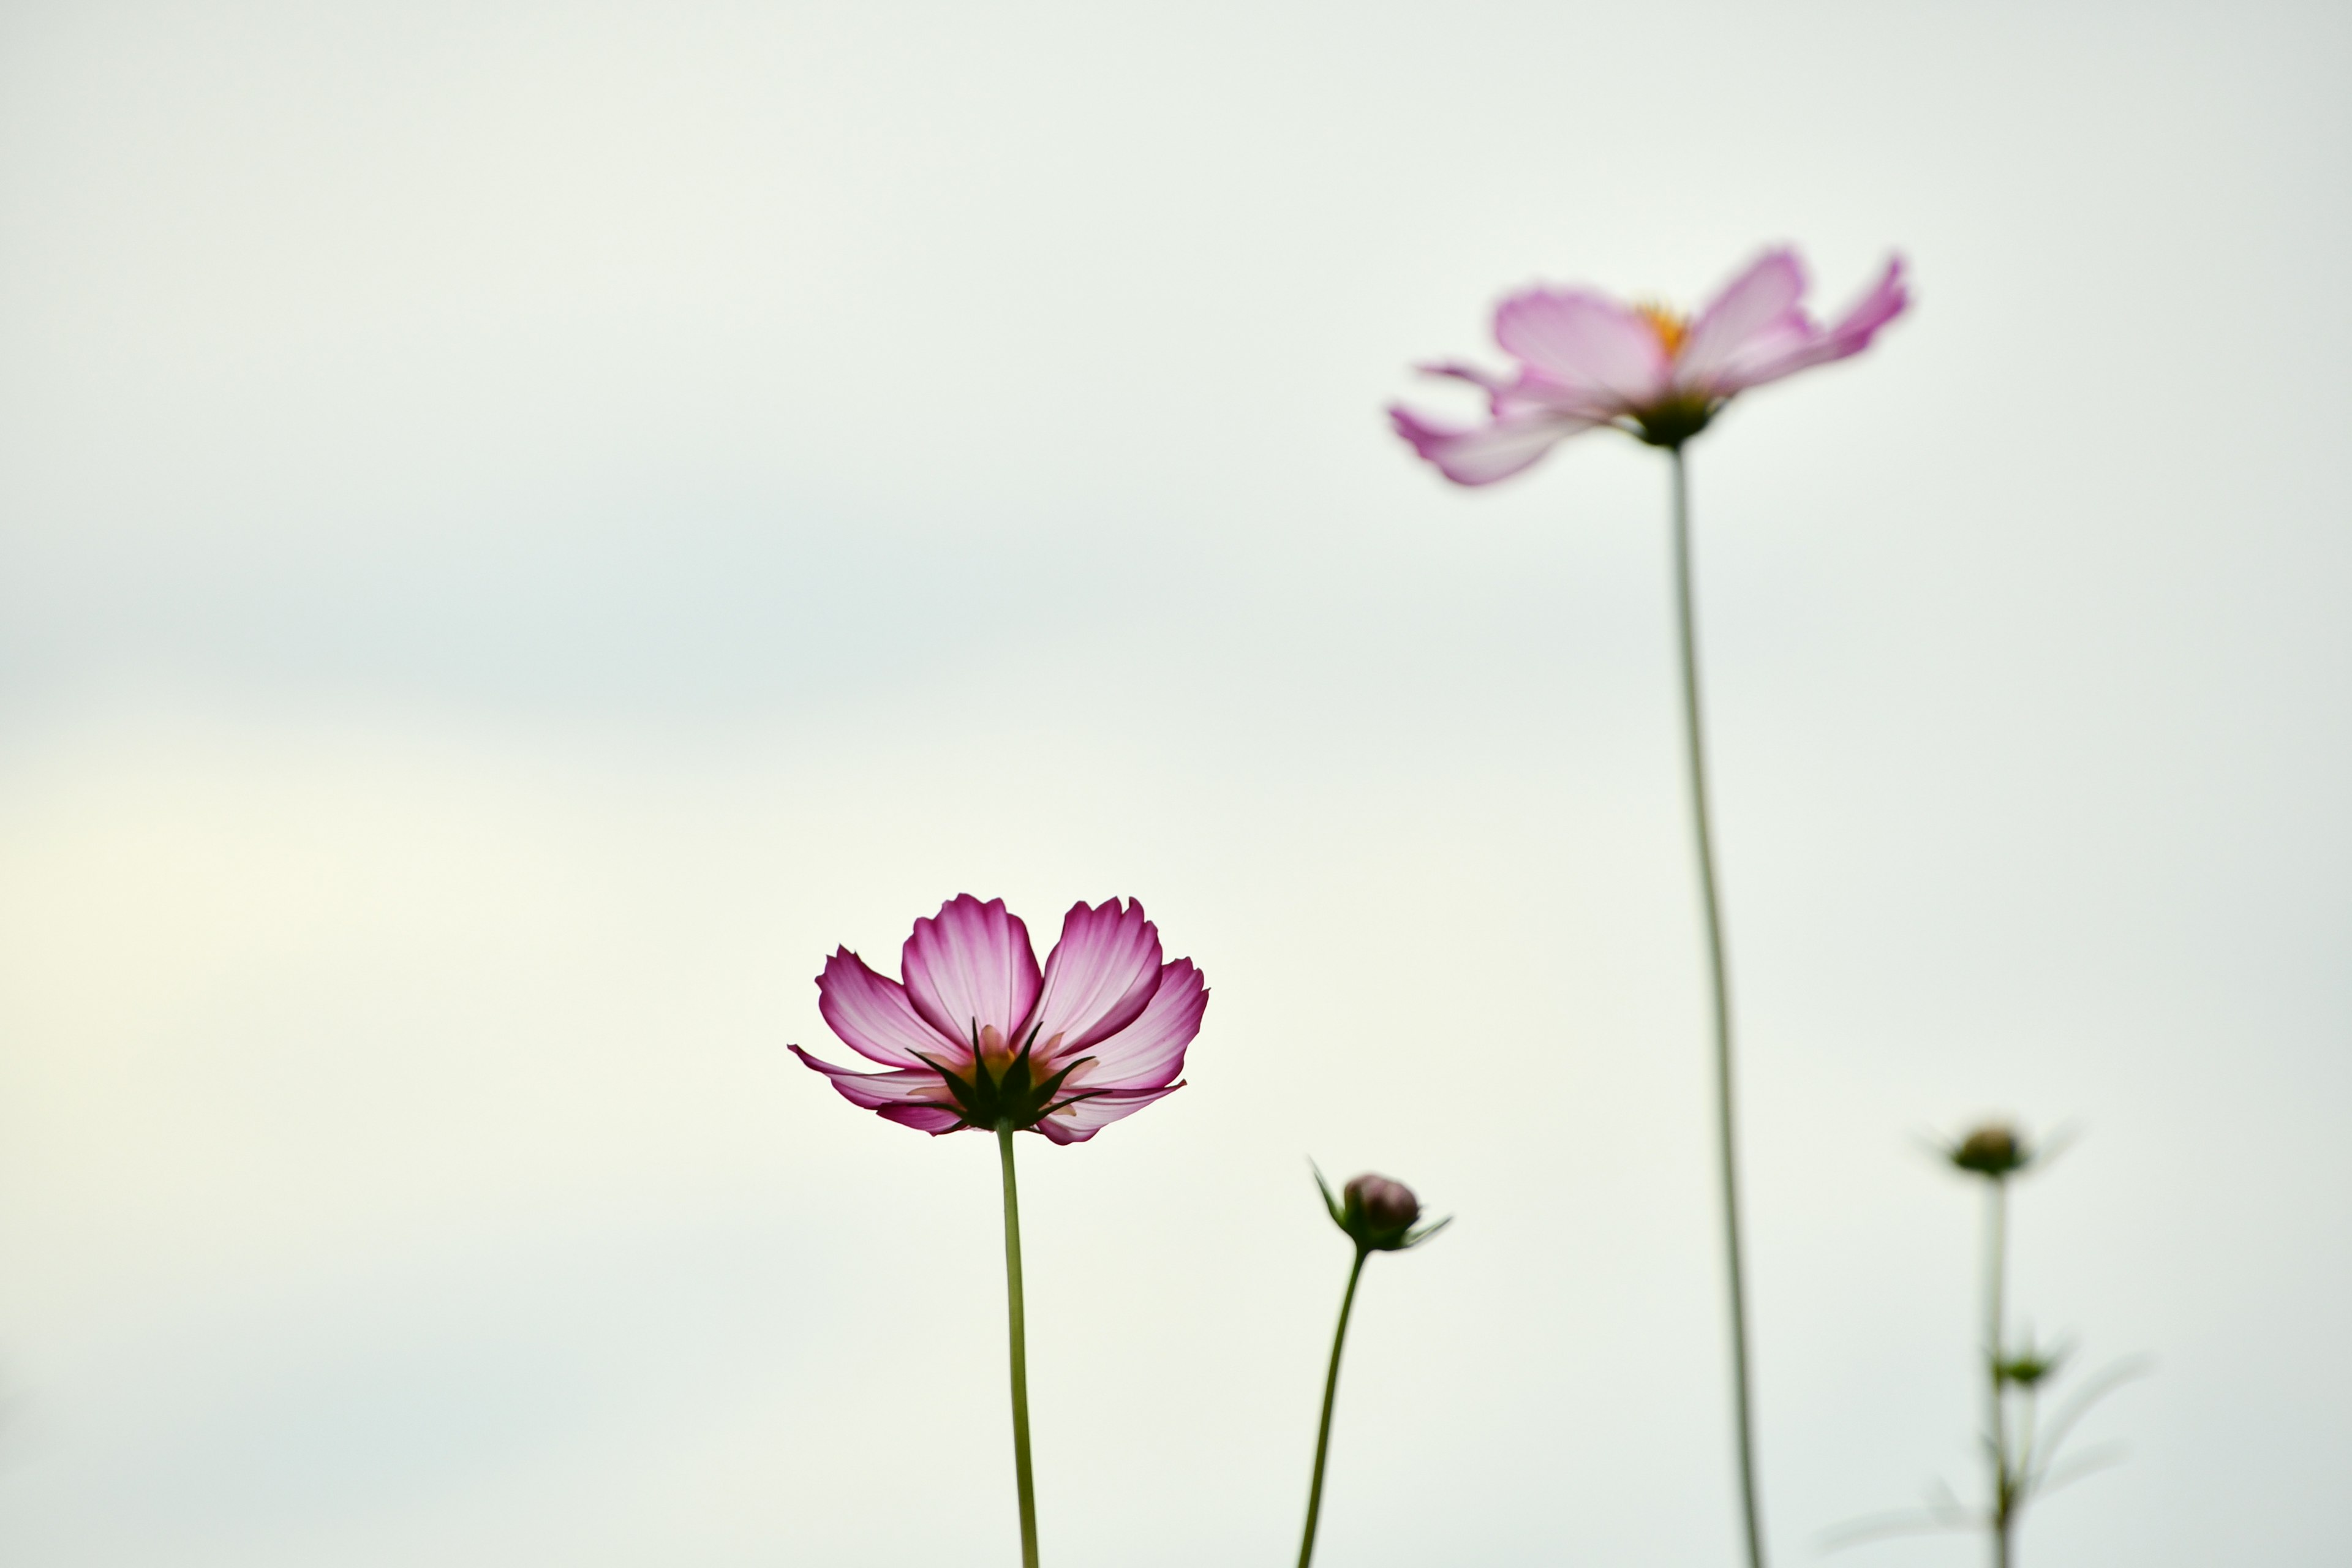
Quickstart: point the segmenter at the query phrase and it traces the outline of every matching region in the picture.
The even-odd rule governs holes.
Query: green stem
[[[1995,1568],[2010,1568],[2012,1559],[2013,1526],[2017,1498],[2011,1463],[2001,1364],[2005,1359],[2006,1179],[1997,1175],[1990,1180],[1987,1232],[1987,1342],[1990,1442],[1993,1481],[1992,1561]]]
[[[1359,1246],[1351,1268],[1336,1331],[1328,1373],[1298,1568],[1309,1568],[1318,1528],[1334,1405],[1344,1342],[1357,1287],[1370,1250]]]
[[[1673,521],[1680,654],[1693,815],[1708,943],[1712,989],[1720,1186],[1724,1216],[1738,1475],[1749,1568],[1765,1568],[1755,1469],[1751,1379],[1736,1149],[1730,1014],[1726,952],[1709,813],[1696,637],[1687,473],[1684,454],[1678,446],[1670,449],[1673,480]]]
[[[1000,1148],[1003,1199],[1012,1415],[1023,1568],[1038,1568],[1039,1555],[1032,1464],[1025,1357],[1025,1325],[1017,1192],[1015,1180],[1013,1126],[1001,1121],[996,1130]]]

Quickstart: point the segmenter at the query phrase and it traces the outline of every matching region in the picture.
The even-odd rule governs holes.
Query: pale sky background
[[[1403,454],[1380,418],[1415,359],[1482,351],[1491,300],[1538,277],[1692,301],[1769,241],[1803,246],[1833,307],[1899,246],[1920,303],[1867,357],[1748,398],[1695,448],[1704,629],[1744,1067],[1767,1521],[1781,1563],[1817,1562],[1822,1531],[1976,1474],[1976,1196],[1917,1143],[1990,1110],[2083,1134],[2018,1200],[2015,1302],[2038,1329],[2158,1364],[2084,1428],[2129,1453],[2028,1521],[2030,1563],[2334,1568],[2352,1558],[2352,629],[2351,12],[2307,5],[266,5],[16,1],[0,16],[0,1556],[16,1568],[867,1568],[1014,1561],[992,1149],[976,1136],[931,1141],[851,1110],[782,1048],[826,1044],[810,977],[836,942],[891,963],[910,921],[958,890],[1003,895],[1048,934],[1072,900],[1139,895],[1215,991],[1184,1092],[1074,1151],[1024,1141],[1042,1510],[1055,1568],[1289,1562],[1347,1247],[1319,1214],[1304,1163],[1396,1173],[1459,1222],[1427,1250],[1372,1264],[1344,1384],[1322,1555],[1329,1568],[1734,1561],[1697,924],[1675,721],[1660,459],[1595,437],[1492,493],[1453,491]],[[1982,1551],[1949,1537],[1854,1548],[1854,1568],[1958,1568]]]

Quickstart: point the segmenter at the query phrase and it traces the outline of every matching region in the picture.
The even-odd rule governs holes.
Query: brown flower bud
[[[2028,1164],[2033,1155],[2017,1131],[2007,1123],[1989,1122],[1969,1132],[1959,1142],[1946,1152],[1955,1167],[1999,1181]]]

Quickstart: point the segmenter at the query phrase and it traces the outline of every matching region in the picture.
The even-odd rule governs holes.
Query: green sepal
[[[1105,1091],[1098,1090],[1056,1099],[1068,1075],[1093,1058],[1074,1058],[1042,1079],[1033,1081],[1034,1044],[1038,1031],[1035,1026],[1000,1074],[992,1072],[977,1047],[978,1029],[974,1026],[974,1048],[968,1079],[934,1057],[918,1053],[918,1058],[940,1076],[954,1100],[963,1126],[989,1130],[1008,1124],[1015,1131],[1029,1129],[1056,1110]]]
[[[1400,1250],[1413,1247],[1430,1239],[1451,1224],[1454,1216],[1447,1215],[1433,1222],[1417,1227],[1408,1233],[1395,1248]]]
[[[1634,415],[1634,435],[1646,444],[1675,451],[1706,427],[1721,405],[1721,401],[1694,395],[1682,395]]]
[[[1334,1195],[1318,1166],[1310,1160],[1310,1170],[1326,1204],[1328,1211],[1334,1224],[1345,1232],[1351,1232],[1341,1204]]]

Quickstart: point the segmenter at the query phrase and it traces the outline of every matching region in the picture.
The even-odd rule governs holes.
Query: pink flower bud
[[[1336,1196],[1318,1171],[1315,1177],[1331,1221],[1364,1252],[1402,1250],[1419,1245],[1450,1224],[1450,1216],[1427,1225],[1418,1225],[1422,1211],[1416,1195],[1402,1183],[1370,1172],[1349,1179]]]
[[[1420,1215],[1418,1199],[1409,1187],[1391,1179],[1369,1172],[1349,1181],[1342,1189],[1348,1209],[1362,1215],[1368,1229],[1375,1235],[1409,1230]]]

